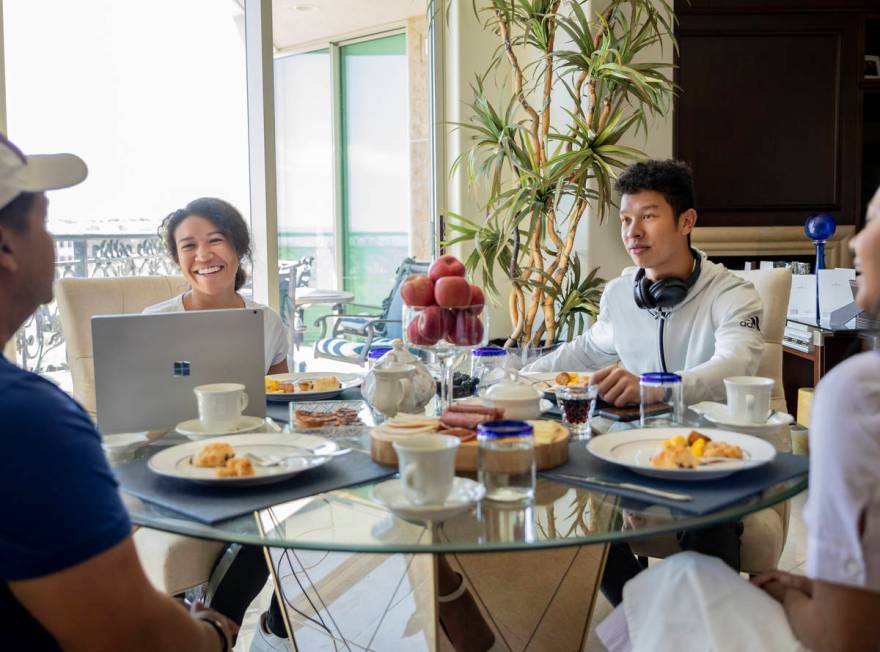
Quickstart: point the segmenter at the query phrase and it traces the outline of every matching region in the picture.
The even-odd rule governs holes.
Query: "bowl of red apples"
[[[438,258],[430,267],[427,275],[414,275],[407,278],[401,286],[401,297],[407,307],[404,311],[403,321],[405,340],[409,346],[424,348],[476,347],[485,343],[488,333],[484,308],[485,301],[482,288],[469,282],[465,277],[465,268],[462,262],[453,256],[445,255]]]

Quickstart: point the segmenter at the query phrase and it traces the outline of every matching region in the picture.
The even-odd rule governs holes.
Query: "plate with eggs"
[[[332,459],[329,455],[339,449],[337,444],[322,437],[300,434],[276,433],[258,433],[219,437],[186,443],[161,450],[150,458],[147,468],[160,475],[207,485],[238,486],[260,485],[283,481],[307,470],[323,465]],[[258,460],[264,462],[270,459],[279,463],[270,465],[262,465]]]
[[[592,438],[586,447],[592,454],[608,462],[619,465],[646,476],[679,480],[707,480],[720,478],[742,470],[754,468],[770,462],[776,457],[775,448],[767,441],[750,435],[717,429],[707,429],[692,430],[684,427],[635,429],[611,432]]]

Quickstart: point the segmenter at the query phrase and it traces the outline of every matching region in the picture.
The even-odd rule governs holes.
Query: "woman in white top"
[[[241,263],[251,256],[248,227],[241,215],[232,205],[220,199],[207,197],[193,200],[183,208],[170,213],[161,224],[160,231],[168,253],[177,264],[190,286],[189,290],[173,298],[146,308],[144,313],[177,312],[200,310],[240,308],[258,308],[264,311],[265,353],[267,374],[287,373],[288,343],[281,319],[275,311],[238,294],[247,277]]]
[[[287,359],[288,345],[281,319],[275,311],[238,294],[247,277],[241,263],[251,256],[248,226],[239,212],[230,204],[220,199],[206,197],[193,200],[184,207],[169,214],[162,222],[159,231],[168,253],[179,267],[191,288],[180,295],[146,308],[144,313],[179,312],[197,310],[250,308],[262,309],[264,314],[265,366],[269,374],[288,372]],[[234,553],[236,557],[217,586],[211,604],[218,611],[240,624],[247,608],[265,584],[268,574],[261,547],[243,546]],[[280,638],[286,635],[278,603],[273,595],[269,610],[261,616],[261,626]],[[228,550],[223,556],[233,553]]]
[[[880,351],[858,354],[835,367],[818,385],[813,404],[810,429],[810,493],[804,515],[808,536],[804,576],[778,571],[755,578],[750,584],[717,560],[693,553],[681,553],[643,572],[624,586],[624,602],[596,630],[609,650],[805,650],[880,650]],[[868,313],[880,317],[880,188],[869,205],[867,226],[850,242],[859,271],[856,303]]]

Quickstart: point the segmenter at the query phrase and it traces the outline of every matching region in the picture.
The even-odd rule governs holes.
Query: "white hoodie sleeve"
[[[723,401],[725,396],[723,379],[730,376],[753,375],[757,372],[764,348],[764,340],[760,328],[763,311],[763,305],[759,295],[749,282],[741,282],[723,292],[715,299],[711,315],[716,325],[714,354],[708,361],[686,370],[678,371],[684,382],[684,401],[687,406],[705,400]]]
[[[545,372],[550,371],[576,371],[597,369],[616,362],[618,358],[613,340],[613,329],[607,303],[607,290],[600,299],[600,310],[597,320],[588,331],[525,367],[523,371]]]

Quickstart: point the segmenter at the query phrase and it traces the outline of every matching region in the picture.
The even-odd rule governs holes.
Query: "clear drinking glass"
[[[681,376],[673,373],[653,372],[640,375],[640,427],[654,427],[683,425],[684,421],[683,387]]]
[[[588,439],[591,435],[591,419],[594,411],[598,390],[597,385],[590,384],[585,386],[567,386],[558,388],[555,393],[557,402],[561,409],[563,424],[568,427],[574,440],[581,439]]]
[[[479,481],[485,486],[487,499],[503,502],[530,500],[534,497],[536,481],[536,468],[534,454],[534,434],[532,426],[523,421],[502,420],[480,424],[477,428]]]
[[[505,349],[497,347],[483,347],[474,349],[471,353],[471,376],[479,381],[478,384],[479,389],[483,389],[504,379],[506,374],[505,363],[507,357],[507,353]]]

